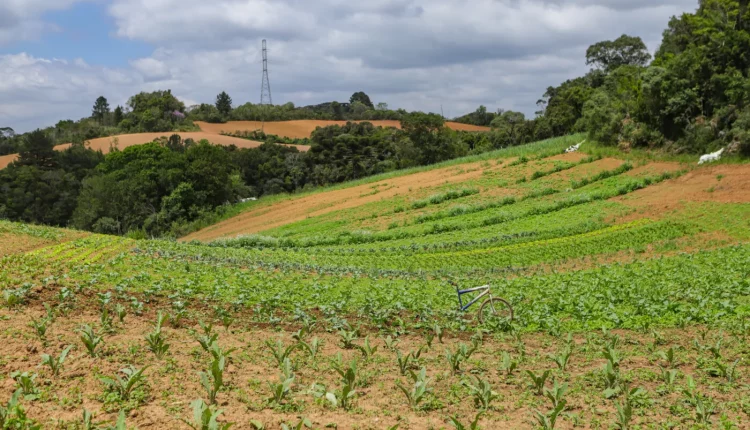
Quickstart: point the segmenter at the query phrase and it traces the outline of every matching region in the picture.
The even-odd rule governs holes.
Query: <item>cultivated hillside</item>
[[[373,178],[299,196],[275,196],[246,204],[246,212],[189,236],[183,241],[137,240],[0,221],[0,284],[3,298],[0,361],[6,398],[19,386],[29,394],[19,401],[29,418],[51,427],[79,428],[83,409],[96,414],[96,421],[115,422],[121,409],[129,427],[184,429],[194,410],[215,401],[223,412],[218,420],[242,428],[274,428],[308,419],[312,428],[449,428],[453,419],[466,426],[477,417],[480,428],[538,428],[538,422],[557,416],[557,428],[626,426],[657,427],[669,422],[689,428],[723,423],[742,429],[750,374],[747,356],[750,291],[750,164],[717,164],[699,167],[636,152],[626,155],[584,144],[580,153],[563,154],[563,149],[581,138],[573,136]],[[478,305],[459,313],[456,292],[449,280],[464,288],[488,284],[514,307],[514,318],[476,319]],[[103,381],[129,366],[145,370],[143,379],[127,391]],[[68,345],[74,345],[58,370],[42,361],[42,353],[58,358]]]

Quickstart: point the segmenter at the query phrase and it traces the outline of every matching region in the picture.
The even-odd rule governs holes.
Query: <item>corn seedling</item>
[[[358,346],[358,348],[361,352],[366,360],[370,358],[377,352],[378,348],[377,346],[371,346],[369,342],[369,337],[368,335],[365,339],[363,346]]]
[[[678,373],[678,371],[674,369],[666,369],[660,366],[659,367],[661,372],[661,376],[663,381],[668,388],[672,388],[676,380]]]
[[[741,360],[737,359],[733,364],[729,365],[726,364],[720,360],[716,360],[713,367],[706,370],[708,374],[714,377],[721,377],[726,378],[728,383],[732,384],[736,378],[736,370],[737,366]]]
[[[453,373],[455,374],[460,372],[460,368],[461,364],[469,359],[473,353],[477,350],[479,345],[477,339],[473,339],[472,347],[469,348],[466,344],[461,343],[457,348],[456,352],[452,352],[446,348],[446,353],[445,355]]]
[[[159,312],[155,326],[153,331],[147,334],[145,338],[148,348],[151,352],[155,354],[158,359],[162,359],[169,349],[170,345],[167,343],[165,338],[162,333],[162,325],[169,317]]]
[[[711,417],[715,411],[716,405],[711,398],[701,396],[697,396],[695,403],[695,420],[700,424],[707,426],[711,424]]]
[[[17,371],[11,373],[10,376],[16,383],[17,387],[21,390],[21,394],[23,395],[25,400],[34,400],[38,398],[38,390],[35,385],[35,380],[37,376],[35,373],[21,372]]]
[[[91,326],[85,325],[80,329],[81,336],[81,340],[86,348],[88,352],[91,357],[96,357],[96,351],[97,347],[103,340],[102,336],[97,335]]]
[[[707,350],[712,354],[714,359],[718,359],[721,358],[721,352],[722,338],[718,339],[716,343],[712,346],[707,347]]]
[[[432,392],[432,388],[428,386],[431,380],[426,375],[426,370],[423,366],[418,373],[411,371],[410,375],[413,381],[413,385],[409,388],[403,385],[400,381],[396,381],[395,384],[405,395],[409,404],[413,409],[417,408],[419,404],[426,396]]]
[[[69,352],[73,347],[73,345],[69,345],[62,351],[59,357],[52,357],[51,355],[45,354],[42,355],[42,365],[47,365],[50,369],[53,376],[58,376],[60,371],[67,356]]]
[[[613,427],[618,430],[629,430],[633,414],[633,407],[631,403],[626,399],[624,401],[615,403],[616,411],[616,420]]]
[[[120,377],[117,373],[114,377],[99,377],[100,380],[108,390],[117,394],[120,399],[127,401],[134,391],[146,383],[146,379],[144,373],[148,366],[138,369],[132,366],[129,366],[120,370],[124,377]]]
[[[118,321],[122,324],[124,323],[124,320],[127,315],[127,308],[121,304],[117,303],[115,307],[115,313],[118,317]]]
[[[224,411],[217,409],[213,406],[208,405],[201,399],[191,401],[191,408],[193,413],[193,417],[192,421],[182,420],[194,430],[227,430],[234,425],[232,423],[219,423],[218,418]]]
[[[603,374],[605,386],[605,390],[604,392],[605,398],[609,399],[615,397],[619,395],[621,391],[620,382],[620,376],[619,371],[614,368],[611,362],[608,362],[604,365],[602,374]]]
[[[228,355],[235,349],[231,349],[226,351],[221,350],[217,344],[214,344],[210,351],[213,357],[212,361],[207,372],[201,372],[200,377],[201,385],[207,392],[210,404],[215,404],[217,395],[224,385],[223,378],[229,356]]]
[[[656,354],[659,358],[666,362],[669,368],[674,368],[678,365],[675,351],[673,347],[671,347],[666,351],[660,351]]]
[[[46,335],[50,321],[46,318],[37,319],[33,318],[29,324],[29,325],[33,330],[35,335],[39,338],[40,342],[45,346],[47,345],[47,340]]]
[[[102,307],[100,313],[100,324],[102,328],[105,332],[112,332],[113,323],[113,319],[109,312],[109,309],[106,307]]]
[[[551,374],[551,370],[546,370],[540,375],[536,375],[532,370],[526,370],[527,374],[531,380],[531,386],[535,391],[536,395],[543,395],[545,385],[546,381]]]
[[[505,373],[508,377],[518,368],[518,361],[512,359],[509,353],[503,350],[500,365],[500,371]]]
[[[567,384],[558,384],[558,381],[555,381],[552,389],[544,388],[544,396],[549,399],[552,404],[553,408],[556,408],[560,403],[564,401],[564,397],[567,391]]]
[[[294,383],[294,375],[287,376],[282,374],[278,383],[273,383],[269,382],[268,384],[271,390],[272,395],[267,401],[282,405],[291,392],[291,389]]]
[[[475,407],[479,409],[486,410],[489,408],[491,402],[499,397],[498,393],[492,390],[492,388],[489,382],[478,377],[476,377],[475,383],[465,380],[462,384],[468,388],[473,396]]]
[[[456,430],[481,430],[478,423],[481,416],[483,412],[479,412],[474,418],[468,425],[464,425],[463,423],[459,421],[457,416],[453,416],[449,417],[450,423]]]
[[[302,418],[296,425],[283,423],[281,425],[281,429],[284,430],[302,430],[306,428],[313,428],[312,426],[312,422],[307,418]]]
[[[540,411],[536,410],[534,412],[534,417],[541,428],[545,430],[550,430],[554,429],[558,418],[560,414],[564,409],[566,405],[566,401],[562,400],[559,404],[550,411],[545,414]]]
[[[322,343],[317,337],[313,337],[309,342],[301,342],[300,345],[305,348],[313,359],[316,357],[320,347]]]
[[[401,351],[397,350],[396,352],[397,356],[397,360],[401,376],[406,375],[408,369],[411,367],[411,363],[413,358],[411,353],[405,354],[407,355],[402,355]]]
[[[390,350],[394,350],[399,342],[398,340],[389,335],[383,339],[386,346],[386,348]]]
[[[340,330],[338,333],[340,338],[342,347],[345,349],[353,349],[357,346],[353,342],[359,338],[359,334],[358,330],[346,331],[348,330]]]
[[[277,339],[276,343],[274,343],[269,340],[266,341],[265,344],[267,348],[271,353],[273,357],[276,361],[277,365],[281,366],[286,358],[290,357],[291,353],[301,345],[299,344],[293,344],[289,346],[285,347],[281,340]]]
[[[571,356],[572,350],[568,347],[556,355],[550,354],[548,356],[558,367],[560,371],[565,371]]]

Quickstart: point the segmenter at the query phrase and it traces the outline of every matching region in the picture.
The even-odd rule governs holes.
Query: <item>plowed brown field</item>
[[[275,121],[262,123],[258,121],[232,121],[222,124],[214,124],[202,122],[194,122],[204,131],[217,134],[226,133],[233,133],[237,131],[241,131],[246,132],[263,129],[266,133],[291,138],[303,138],[310,137],[311,133],[318,127],[323,127],[333,125],[345,125],[346,121],[302,120],[297,120],[293,121]],[[489,127],[484,127],[452,122],[446,122],[446,126],[454,130],[471,131],[489,131]],[[376,126],[400,128],[400,122],[395,120],[384,120],[380,121],[367,121]]]

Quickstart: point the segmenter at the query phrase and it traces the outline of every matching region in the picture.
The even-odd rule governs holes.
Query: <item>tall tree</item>
[[[108,102],[106,98],[100,95],[96,100],[92,110],[92,117],[97,120],[101,124],[103,124],[106,118],[110,112],[110,108]]]
[[[221,93],[217,95],[215,104],[220,113],[225,116],[230,114],[232,109],[232,100],[230,96],[226,92],[222,91]]]
[[[45,169],[55,167],[55,157],[54,144],[52,140],[44,131],[38,129],[26,135],[16,164],[24,166],[34,166]]]
[[[124,116],[122,107],[118,105],[115,109],[113,113],[113,121],[115,126],[119,125],[122,120],[123,120]]]
[[[651,57],[645,44],[641,38],[626,35],[622,35],[617,39],[613,41],[605,41],[599,42],[589,47],[586,54],[587,65],[593,65],[608,72],[625,65],[644,66],[648,63]]]
[[[363,104],[369,108],[373,110],[374,106],[369,96],[365,93],[361,91],[357,92],[356,92],[351,96],[350,101],[351,104],[354,104],[355,102],[359,102]]]

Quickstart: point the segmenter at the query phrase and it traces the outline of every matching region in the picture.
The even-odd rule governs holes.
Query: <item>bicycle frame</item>
[[[459,290],[457,287],[457,291],[460,308],[461,311],[465,311],[479,300],[488,295],[492,298],[491,294],[490,285],[483,285],[485,286],[476,287],[464,290]],[[484,291],[464,306],[462,299],[462,295],[483,290]]]

